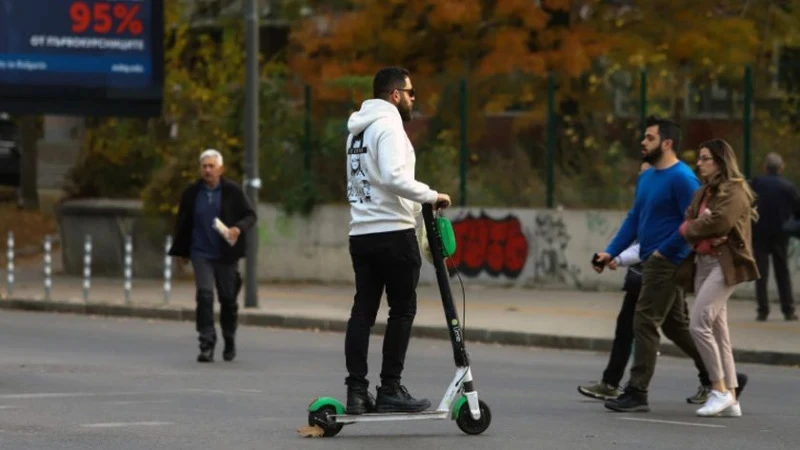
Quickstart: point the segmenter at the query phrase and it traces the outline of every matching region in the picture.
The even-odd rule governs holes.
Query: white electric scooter
[[[373,422],[427,420],[454,420],[459,428],[464,432],[471,435],[482,434],[491,424],[491,411],[484,401],[478,399],[478,393],[474,388],[469,359],[465,346],[463,334],[450,290],[449,277],[444,258],[454,254],[456,242],[451,222],[441,214],[435,213],[431,204],[424,204],[422,210],[424,223],[450,337],[456,369],[455,376],[449,385],[436,409],[413,413],[368,413],[361,415],[346,415],[344,404],[335,398],[329,397],[321,397],[314,400],[308,407],[308,426],[317,426],[323,430],[323,436],[332,437],[339,433],[344,425]]]

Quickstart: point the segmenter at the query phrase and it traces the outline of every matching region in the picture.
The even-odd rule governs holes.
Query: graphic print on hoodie
[[[405,131],[402,119],[396,106],[383,99],[370,99],[363,102],[359,111],[352,113],[348,121],[347,156],[347,195],[351,208],[350,235],[356,235],[403,230],[416,227],[416,216],[421,210],[421,203],[435,203],[439,194],[425,184],[415,180],[415,155],[413,147]]]
[[[347,182],[347,195],[350,203],[362,203],[371,201],[370,194],[370,183],[364,168],[364,159],[367,153],[367,149],[364,143],[364,131],[353,138],[348,148],[349,165],[350,169],[348,173]]]

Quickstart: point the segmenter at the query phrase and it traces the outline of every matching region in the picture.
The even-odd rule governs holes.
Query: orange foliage
[[[401,65],[410,69],[421,92],[433,96],[462,76],[469,76],[472,80],[490,84],[492,89],[480,89],[491,94],[492,98],[479,98],[477,105],[482,108],[491,102],[493,109],[503,109],[515,96],[520,88],[496,79],[511,75],[544,78],[548,71],[554,71],[564,77],[578,77],[590,69],[591,61],[610,50],[611,41],[579,18],[571,0],[546,0],[541,8],[532,0],[499,0],[495,2],[476,0],[353,0],[348,10],[309,18],[297,24],[291,34],[290,66],[304,81],[315,85],[318,100],[336,100],[351,95],[350,91],[324,83],[348,75],[371,76],[378,68],[388,65]],[[570,23],[551,24],[556,14],[561,18],[566,14]]]

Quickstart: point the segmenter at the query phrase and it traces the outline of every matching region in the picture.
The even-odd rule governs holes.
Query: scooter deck
[[[357,415],[331,415],[330,418],[334,419],[336,423],[372,422],[398,420],[415,420],[438,419],[446,419],[450,417],[450,411],[428,410],[424,411],[407,413],[403,412],[368,413]]]

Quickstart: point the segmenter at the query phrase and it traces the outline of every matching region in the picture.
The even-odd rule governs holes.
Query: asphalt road
[[[738,367],[750,375],[750,382],[742,398],[743,418],[697,418],[684,398],[696,389],[696,377],[687,359],[660,358],[650,397],[652,413],[624,414],[607,412],[600,403],[578,396],[575,385],[597,378],[607,358],[602,354],[482,345],[470,345],[476,387],[493,412],[492,426],[481,436],[466,436],[451,420],[348,425],[334,438],[304,439],[295,430],[307,423],[306,405],[319,394],[344,398],[342,335],[242,327],[240,331],[239,358],[231,364],[219,361],[205,366],[195,362],[196,348],[193,324],[29,313],[3,312],[0,316],[0,449],[67,449],[361,449],[435,448],[444,449],[705,449],[800,449],[798,394],[799,369],[751,365]],[[404,381],[414,395],[427,396],[436,404],[454,372],[448,341],[412,340]],[[379,368],[380,342],[376,337],[371,348],[371,365]]]

